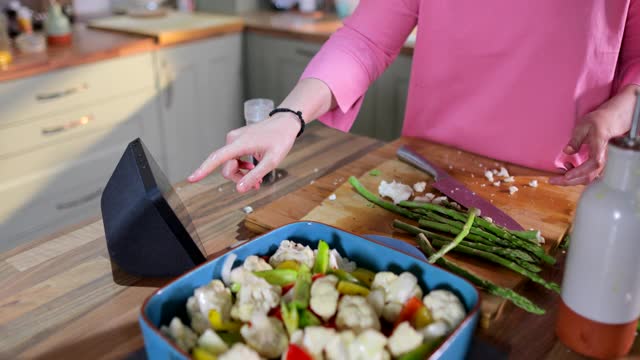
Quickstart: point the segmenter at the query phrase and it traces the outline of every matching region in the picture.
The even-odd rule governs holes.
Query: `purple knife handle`
[[[406,145],[402,145],[397,151],[397,155],[399,159],[424,171],[432,175],[436,181],[449,175],[445,171],[439,168],[435,165],[431,163],[418,154]]]

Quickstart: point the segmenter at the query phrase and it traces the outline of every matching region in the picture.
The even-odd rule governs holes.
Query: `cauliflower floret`
[[[228,319],[232,303],[231,291],[226,287],[222,281],[217,279],[212,281],[207,285],[197,288],[194,292],[194,297],[197,303],[197,306],[204,318],[207,319],[210,311],[215,310],[220,313],[223,319]],[[195,305],[192,302],[191,307],[195,309]],[[189,300],[188,302],[187,301],[189,307]]]
[[[290,342],[295,344],[305,349],[315,360],[322,360],[325,347],[336,335],[336,331],[333,329],[320,326],[312,326],[304,328],[303,330],[298,330],[291,335]]]
[[[389,322],[394,323],[407,300],[414,296],[420,298],[422,297],[422,291],[417,282],[417,278],[413,274],[406,272],[402,273],[398,276],[390,272],[378,272],[374,278],[371,288],[373,290],[379,289],[384,291],[384,306],[382,312],[383,318]]]
[[[318,315],[325,320],[327,320],[335,314],[337,307],[339,297],[339,293],[336,288],[338,278],[332,275],[328,275],[314,281],[311,287],[310,294],[311,297],[310,302],[310,306],[314,313]]]
[[[200,337],[197,342],[198,346],[215,355],[217,355],[226,352],[228,348],[227,344],[218,336],[216,332],[208,328]]]
[[[364,360],[388,360],[390,357],[385,348],[387,344],[387,338],[383,334],[376,330],[368,329],[358,335],[354,342],[350,347],[350,351],[351,359]]]
[[[394,204],[398,204],[399,202],[404,201],[409,199],[413,193],[412,188],[405,184],[399,182],[393,181],[390,183],[385,182],[387,181],[382,180],[379,185],[378,190],[379,194],[383,197],[387,197],[391,198]]]
[[[382,315],[385,303],[385,293],[383,289],[377,288],[379,289],[374,289],[370,291],[369,295],[367,296],[367,300],[374,310],[379,317]]]
[[[280,304],[280,296],[282,291],[281,287],[269,284],[266,280],[253,274],[253,271],[271,270],[273,268],[266,261],[256,256],[248,256],[243,265],[232,270],[230,276],[232,283],[240,284],[240,289],[236,295],[236,301],[231,308],[231,317],[246,322],[248,322],[254,312],[265,314],[272,308]]]
[[[268,358],[275,358],[280,356],[288,347],[288,338],[282,323],[277,319],[260,313],[256,313],[251,318],[251,324],[244,324],[240,330],[241,335],[248,345],[259,353],[259,354]]]
[[[270,264],[275,267],[285,261],[290,260],[303,264],[310,268],[312,268],[314,264],[315,258],[313,250],[308,246],[302,245],[289,240],[284,240],[280,243],[279,247],[269,260]]]
[[[162,326],[160,330],[174,341],[179,348],[188,353],[197,343],[198,337],[189,327],[185,326],[182,322],[178,317],[174,317],[171,321],[168,327]]]
[[[444,322],[448,325],[447,332],[451,331],[463,321],[466,315],[465,308],[457,296],[450,291],[440,289],[442,290],[434,290],[425,296],[423,300],[424,305],[429,309],[435,322]]]
[[[363,296],[353,296],[345,295],[340,301],[338,307],[338,311],[336,319],[336,324],[339,329],[351,329],[356,333],[360,333],[366,329],[371,329],[380,330],[380,324],[379,319],[375,311]]]
[[[246,272],[244,279],[245,280],[241,285],[240,289],[236,295],[236,301],[231,310],[231,317],[245,322],[249,321],[254,313],[266,314],[274,307],[278,306],[280,302],[281,291],[281,287],[272,285],[265,280],[254,275],[252,273]]]
[[[252,349],[246,345],[242,343],[235,343],[231,348],[231,349],[218,357],[218,360],[262,360],[259,354]]]
[[[438,321],[430,324],[420,330],[425,340],[433,340],[441,338],[445,336],[448,332],[448,327],[449,327],[447,323],[443,321]]]
[[[186,306],[189,317],[191,321],[190,326],[197,334],[201,334],[210,328],[210,324],[207,318],[201,313],[196,297],[192,296],[188,298]]]
[[[391,353],[394,357],[398,357],[418,347],[423,342],[423,334],[415,330],[409,323],[405,321],[399,324],[395,329],[389,340],[388,346]]]
[[[251,255],[246,258],[242,266],[246,270],[253,272],[258,271],[262,271],[271,270],[274,268],[262,258],[254,255]]]
[[[327,360],[386,360],[390,359],[389,353],[385,349],[387,341],[386,337],[377,331],[373,330],[367,330],[356,337],[352,331],[344,331],[333,337],[325,347],[325,351],[327,356]]]
[[[413,189],[417,192],[421,193],[422,192],[426,189],[426,182],[422,181],[420,182],[418,182],[413,185]]]
[[[341,332],[332,338],[326,345],[325,349],[327,360],[351,360],[349,354],[349,348],[355,339],[355,334],[351,331],[345,331]]]

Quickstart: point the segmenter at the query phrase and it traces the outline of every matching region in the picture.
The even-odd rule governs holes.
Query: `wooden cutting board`
[[[218,15],[199,13],[187,13],[172,11],[168,11],[167,15],[159,17],[136,17],[125,15],[96,19],[89,22],[89,27],[97,29],[122,32],[130,34],[148,36],[155,38],[158,44],[165,45],[177,43],[182,41],[205,37],[228,32],[234,32],[241,31],[244,25],[243,20],[238,17],[223,15]]]
[[[376,192],[381,180],[390,181],[394,180],[409,184],[424,180],[429,184],[434,180],[425,173],[396,159],[395,152],[400,145],[407,144],[422,155],[448,171],[451,175],[510,215],[526,229],[532,228],[539,229],[547,240],[545,246],[548,252],[553,252],[569,228],[582,187],[560,187],[549,185],[547,181],[549,174],[489,159],[445,146],[411,138],[401,138],[295,192],[288,195],[250,214],[245,221],[246,227],[261,232],[272,229],[293,221],[310,220],[326,223],[359,234],[379,234],[393,237],[415,244],[413,237],[400,231],[395,231],[392,225],[393,219],[409,220],[373,205],[357,194],[346,180],[351,175],[357,176],[366,188]],[[501,286],[509,288],[516,288],[524,283],[526,279],[512,272],[489,263],[464,256],[451,254],[450,259]],[[482,325],[486,327],[498,316],[504,303],[502,299],[483,293],[482,310]],[[486,169],[498,169],[502,166],[506,167],[510,174],[515,176],[515,183],[495,187],[483,176]],[[296,204],[308,204],[310,198],[319,201],[314,207],[297,210]],[[519,191],[510,196],[508,188],[511,184],[517,186]],[[379,176],[369,175],[372,168],[381,171]],[[532,187],[528,185],[531,180],[538,180],[538,187]],[[332,193],[336,195],[336,200],[329,200],[328,196]],[[433,190],[428,186],[426,192]]]

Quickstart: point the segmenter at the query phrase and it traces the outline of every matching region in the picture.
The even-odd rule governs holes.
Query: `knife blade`
[[[497,224],[512,230],[523,230],[522,226],[518,224],[515,220],[498,208],[469,189],[463,184],[451,176],[446,172],[424,158],[406,145],[402,145],[397,152],[399,159],[433,176],[435,181],[432,186],[448,197],[467,208],[476,208],[480,210],[482,216],[488,216]]]

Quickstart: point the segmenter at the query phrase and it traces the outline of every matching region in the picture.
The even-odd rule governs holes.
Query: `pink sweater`
[[[557,170],[569,162],[577,165],[586,159],[588,153],[584,147],[578,156],[565,156],[562,152],[577,121],[584,115],[593,110],[626,84],[640,84],[640,0],[361,0],[357,10],[325,44],[306,69],[301,78],[318,78],[329,86],[339,106],[319,119],[328,125],[347,132],[351,128],[368,87],[396,57],[410,32],[418,27],[402,135],[424,138],[502,160],[544,170]]]

